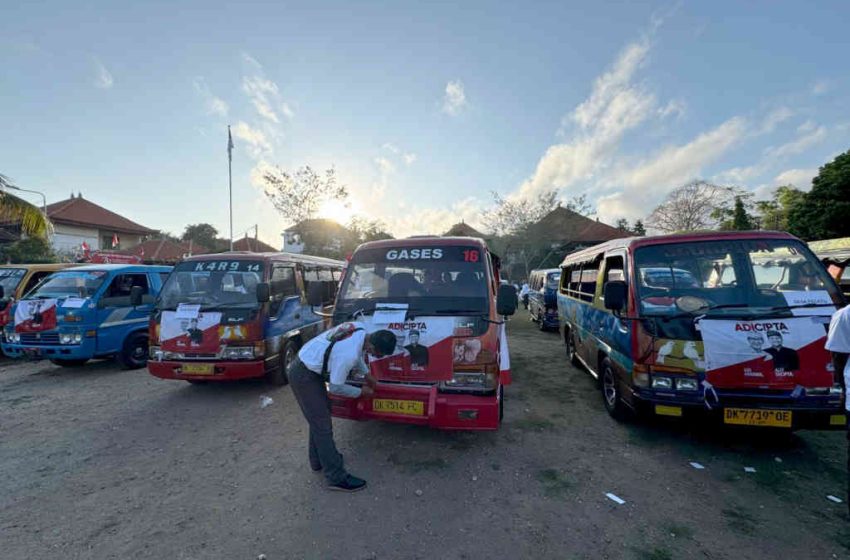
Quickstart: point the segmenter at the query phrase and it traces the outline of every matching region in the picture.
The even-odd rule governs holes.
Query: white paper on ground
[[[691,462],[689,463],[694,469],[701,470],[705,469],[705,468],[702,464],[695,462]]]
[[[625,501],[614,494],[612,493],[605,493],[606,497],[618,504],[621,505],[625,503]]]
[[[842,503],[842,501],[841,499],[837,497],[832,495],[828,495],[827,498],[827,499],[836,503]]]
[[[748,473],[755,473],[756,471],[757,470],[753,467],[744,467],[744,471]]]

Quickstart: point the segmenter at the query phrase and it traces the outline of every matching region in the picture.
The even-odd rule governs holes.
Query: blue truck
[[[154,302],[171,270],[170,266],[152,266],[116,264],[93,264],[57,272],[45,279],[23,299],[17,302],[11,312],[12,320],[4,327],[2,347],[5,354],[13,358],[48,359],[55,364],[66,367],[79,366],[94,358],[115,357],[124,368],[133,369],[145,367],[148,356],[148,322]]]

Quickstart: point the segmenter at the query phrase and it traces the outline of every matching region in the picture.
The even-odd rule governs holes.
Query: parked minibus
[[[296,356],[300,346],[326,328],[326,319],[307,304],[306,291],[315,286],[320,305],[331,306],[345,263],[331,259],[286,253],[227,252],[188,257],[175,266],[162,291],[150,320],[151,359],[148,363],[149,372],[157,377],[198,383],[264,377],[277,386],[287,384],[286,367]]]
[[[450,430],[493,430],[498,428],[502,416],[504,399],[503,387],[511,382],[505,323],[505,318],[516,311],[517,297],[515,287],[499,284],[500,261],[481,239],[466,237],[425,237],[367,242],[355,250],[346,269],[333,312],[333,324],[354,321],[363,323],[368,333],[387,328],[397,336],[397,346],[393,355],[369,362],[370,371],[376,382],[374,398],[366,400],[331,396],[334,416],[359,420],[374,419],[423,425]],[[348,382],[357,385],[365,382],[365,375],[353,372]]]
[[[536,322],[541,331],[552,329],[555,330],[559,328],[559,323],[557,305],[557,296],[561,272],[559,268],[551,269],[532,270],[529,277],[528,309],[532,319]]]
[[[2,349],[7,356],[49,360],[58,365],[68,367],[79,366],[94,358],[116,357],[120,364],[129,369],[144,367],[148,356],[148,320],[154,300],[171,268],[166,266],[101,264],[81,266],[53,273],[13,306],[11,313],[13,319],[5,327]]]
[[[850,237],[840,238],[809,242],[809,247],[817,256],[826,267],[831,276],[836,280],[846,298],[850,298]]]
[[[0,330],[11,320],[10,312],[13,303],[20,299],[45,278],[54,272],[79,265],[71,263],[48,263],[44,264],[22,264],[0,265]]]
[[[834,383],[830,354],[823,348],[831,314],[845,302],[837,285],[805,244],[789,234],[776,232],[711,232],[615,240],[568,255],[563,261],[558,301],[561,331],[569,360],[584,366],[599,382],[604,405],[613,418],[622,419],[634,411],[676,417],[707,414],[721,419],[724,424],[788,428],[841,429],[846,421],[841,406],[841,387]]]

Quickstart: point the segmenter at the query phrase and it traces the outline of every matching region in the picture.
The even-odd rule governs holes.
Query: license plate
[[[729,424],[753,426],[762,426],[790,428],[792,425],[792,412],[781,410],[766,410],[750,409],[728,408],[724,410],[724,423]]]
[[[181,369],[183,374],[202,375],[210,375],[214,373],[213,364],[184,364]]]
[[[678,417],[682,416],[682,407],[659,405],[655,405],[655,411],[657,415],[660,415]]]
[[[831,415],[830,420],[830,425],[837,426],[844,426],[846,423],[846,419],[845,415],[838,414],[840,415]]]
[[[373,411],[400,414],[421,416],[424,415],[424,403],[420,401],[401,400],[389,399],[374,399],[372,406]]]

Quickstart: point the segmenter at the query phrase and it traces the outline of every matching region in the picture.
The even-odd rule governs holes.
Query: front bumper
[[[840,397],[818,396],[806,396],[794,398],[788,393],[761,394],[743,391],[725,391],[717,390],[717,402],[713,397],[709,397],[710,408],[706,406],[705,399],[697,394],[671,396],[658,394],[648,390],[632,389],[632,405],[638,412],[661,416],[675,416],[674,412],[678,409],[682,418],[701,419],[724,424],[725,410],[733,408],[741,409],[787,411],[792,413],[790,429],[841,430],[846,429],[846,420]]]
[[[266,371],[265,360],[238,361],[155,361],[149,360],[147,364],[148,370],[153,376],[165,379],[184,380],[202,380],[217,381],[236,380],[261,377],[265,375]],[[208,364],[212,366],[212,374],[188,374],[183,372],[184,364]]]
[[[440,393],[436,385],[424,386],[378,383],[374,397],[370,399],[352,399],[330,395],[333,416],[357,420],[380,420],[392,422],[421,425],[444,430],[468,430],[472,431],[495,430],[499,428],[499,391],[486,395],[455,393]],[[374,399],[391,399],[405,401],[417,401],[423,403],[423,415],[410,415],[377,411],[373,410]]]
[[[82,342],[78,344],[63,345],[57,344],[15,344],[6,342],[2,343],[2,350],[5,355],[11,358],[23,358],[36,360],[45,359],[56,359],[60,360],[65,359],[71,360],[84,359],[90,359],[96,356],[96,342],[94,338],[83,338]]]

